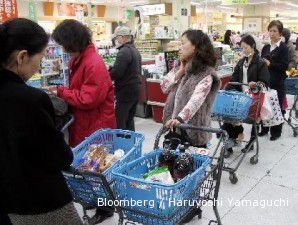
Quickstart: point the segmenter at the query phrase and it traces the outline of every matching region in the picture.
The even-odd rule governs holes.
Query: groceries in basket
[[[287,75],[290,77],[298,77],[298,69],[292,68],[290,70],[286,71]]]
[[[160,166],[164,166],[168,167],[171,173],[172,173],[174,165],[175,159],[175,149],[172,149],[171,146],[171,140],[167,139],[164,141],[164,145],[163,150],[159,157],[159,164]]]
[[[193,172],[193,164],[194,164],[192,156],[188,153],[186,153],[187,148],[188,150],[189,144],[187,143],[184,144],[186,145],[181,145],[179,148],[179,154],[175,161],[174,166],[173,177],[174,175],[174,179],[177,183],[179,181],[189,174]]]
[[[143,177],[146,181],[161,182],[159,183],[170,184],[174,184],[174,181],[168,167],[164,166],[160,167],[158,167],[153,170],[152,170],[147,173],[143,175]]]
[[[115,151],[115,153],[113,154],[108,153],[105,146],[101,145],[91,145],[86,153],[82,159],[82,163],[81,164],[77,169],[81,171],[98,172],[103,172],[118,160],[124,155],[124,151],[120,149]]]

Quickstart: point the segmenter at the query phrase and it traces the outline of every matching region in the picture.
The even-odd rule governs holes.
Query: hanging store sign
[[[0,18],[3,22],[7,20],[12,18],[16,18],[18,15],[17,4],[17,0],[0,0]]]
[[[226,5],[239,4],[248,4],[248,0],[222,0],[222,4]]]
[[[144,16],[157,15],[165,14],[166,13],[166,9],[165,4],[155,4],[153,5],[146,5],[135,7],[135,10],[139,10]]]

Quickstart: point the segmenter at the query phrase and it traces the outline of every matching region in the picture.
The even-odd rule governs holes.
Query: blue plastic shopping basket
[[[113,154],[115,150],[120,149],[124,150],[125,155],[113,165],[106,170],[102,174],[110,185],[112,181],[112,170],[123,164],[125,164],[141,156],[142,143],[144,139],[143,135],[130,131],[117,130],[109,129],[104,130],[98,130],[76,147],[73,150],[74,160],[71,166],[73,170],[69,171],[66,171],[63,173],[67,183],[72,193],[74,200],[85,205],[96,206],[98,205],[98,198],[107,198],[106,192],[103,186],[102,179],[99,174],[87,173],[78,172],[76,169],[82,162],[83,157],[88,150],[90,145],[95,144],[99,144],[103,145],[107,148],[108,152]]]
[[[141,178],[143,174],[157,167],[159,162],[158,158],[161,153],[160,149],[151,152],[136,160],[130,163],[113,170],[113,176],[115,180],[115,190],[116,198],[124,203],[121,206],[127,218],[132,221],[150,225],[160,224],[165,225],[172,225],[177,223],[189,211],[192,206],[192,200],[199,196],[198,193],[200,189],[199,185],[203,180],[205,175],[206,169],[210,162],[210,158],[208,156],[194,155],[194,172],[178,182],[172,185],[169,185],[147,181]],[[133,200],[138,201],[142,203],[135,206],[133,205]]]
[[[229,91],[221,90],[217,93],[212,109],[212,117],[222,120],[243,121],[247,119],[248,117],[249,109],[253,101],[251,97],[248,95],[244,93],[235,91]]]
[[[286,94],[293,95],[298,95],[298,78],[286,78],[285,83]]]

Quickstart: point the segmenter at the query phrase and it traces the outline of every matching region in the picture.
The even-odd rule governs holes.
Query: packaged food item
[[[170,172],[168,168],[169,167],[162,166],[164,167],[158,167],[155,169],[150,171],[144,175],[143,176],[144,179],[148,181],[159,182],[166,184],[174,184],[174,181]]]
[[[173,171],[174,164],[175,158],[175,154],[173,150],[171,148],[171,141],[168,139],[167,138],[164,142],[163,150],[160,155],[159,158],[159,166],[164,166],[168,167],[170,172],[172,173]]]
[[[184,152],[186,151],[184,144],[179,147],[179,151],[180,153],[179,155],[175,161],[174,168],[173,176],[175,181],[177,182],[182,179],[186,176],[192,172],[194,166],[194,162],[192,156],[188,153]]]
[[[107,154],[103,160],[101,160],[99,169],[101,173],[102,172],[104,171],[108,168],[115,162],[117,161],[117,157],[116,159],[115,155],[111,154]]]
[[[106,151],[104,146],[98,145],[91,145],[88,150],[85,154],[82,160],[83,161],[81,165],[78,168],[78,170],[84,171],[97,172],[101,172],[100,167],[100,165],[104,165],[105,161],[104,161],[108,153]]]
[[[114,157],[115,155],[116,159],[121,159],[125,154],[124,150],[120,149],[116,150],[114,153]]]

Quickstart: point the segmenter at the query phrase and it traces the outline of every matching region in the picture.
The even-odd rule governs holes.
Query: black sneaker
[[[282,136],[271,136],[270,139],[270,141],[274,141],[280,138]]]
[[[89,220],[89,224],[90,224],[94,225],[99,224],[108,219],[109,218],[110,218],[114,215],[109,213],[105,215],[96,214]]]
[[[253,144],[251,145],[251,143],[255,141],[255,138],[252,139],[251,138],[242,150],[241,149],[242,153],[244,153],[249,152],[253,150],[254,150],[254,145]],[[248,149],[249,145],[250,145],[252,146]]]
[[[257,136],[262,137],[268,134],[270,132],[268,131],[261,131],[261,132],[257,134],[259,135]]]

